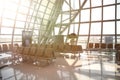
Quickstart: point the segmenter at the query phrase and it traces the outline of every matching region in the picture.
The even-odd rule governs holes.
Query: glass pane
[[[19,12],[21,13],[28,14],[28,7],[19,6],[21,7],[19,7]]]
[[[39,29],[40,25],[38,24],[34,24],[34,29],[40,30]]]
[[[51,10],[52,8],[54,5],[54,4],[50,2],[48,5],[48,6]]]
[[[53,3],[55,3],[56,0],[49,0]]]
[[[90,0],[92,1],[91,4],[92,2],[92,7],[99,6],[103,5],[101,3],[103,2],[100,0]]]
[[[47,6],[48,2],[47,0],[42,0],[41,6],[42,5]]]
[[[33,4],[33,9],[35,9],[36,11],[41,8],[39,6],[41,5],[37,3],[35,3]]]
[[[101,20],[101,8],[94,8],[96,9],[92,9],[92,21]]]
[[[2,26],[4,26],[13,27],[14,25],[14,21],[12,20],[7,19],[3,19],[2,22]]]
[[[15,34],[22,34],[23,29],[15,29],[14,35]]]
[[[88,38],[87,36],[81,36],[83,37],[79,36],[78,41],[77,45],[78,43],[78,45],[82,45],[82,48],[85,49],[86,49],[86,45]]]
[[[84,6],[83,8],[89,8],[90,6],[90,0],[87,0],[87,1]],[[81,3],[81,0],[80,1]]]
[[[70,27],[69,33],[73,33],[77,34],[78,30],[78,24],[71,24]]]
[[[115,6],[110,6],[108,7],[104,7],[103,15],[104,17],[103,16],[104,20],[115,19]]]
[[[101,36],[90,36],[90,38],[89,42],[96,43],[100,43],[100,40]]]
[[[54,32],[55,30],[55,35],[58,35],[59,29],[58,27],[53,28],[55,29]]]
[[[7,0],[0,0],[0,8],[6,10],[11,10],[9,11],[13,10],[11,11],[16,11],[18,6],[18,5],[14,3],[9,0],[5,1]]]
[[[34,30],[34,31],[33,35],[38,36],[39,33],[38,30]]]
[[[46,7],[42,6],[40,6],[40,11],[44,12],[45,11]]]
[[[120,19],[120,5],[118,5],[117,8],[117,19]]]
[[[19,0],[10,0],[15,3],[19,3]]]
[[[103,4],[105,5],[110,4],[114,4],[115,2],[115,0],[103,0]]]
[[[64,23],[69,23],[70,21],[69,17],[70,19],[70,15],[63,14],[62,16],[62,21],[64,21]],[[61,20],[61,17],[59,17],[60,18]]]
[[[28,15],[18,14],[17,16],[17,20],[24,21],[26,21],[26,16]]]
[[[89,28],[89,24],[81,24],[80,27],[80,34],[79,32],[80,36],[82,34],[87,34],[88,36]]]
[[[42,23],[43,25],[47,25],[47,23],[48,21],[44,19]]]
[[[61,34],[64,35],[68,35],[68,28]]]
[[[117,43],[119,43],[120,45],[120,36],[117,36]]]
[[[37,17],[40,17],[40,18],[43,17],[44,13],[43,15],[43,12],[38,12],[37,15]],[[40,16],[38,16],[38,15],[39,15]]]
[[[90,11],[88,10],[82,10],[81,13],[81,21],[89,21],[90,15]]]
[[[12,35],[0,35],[0,42],[2,43],[6,42],[5,43],[7,42],[11,42],[12,38]]]
[[[49,15],[45,14],[44,19],[49,19]]]
[[[17,21],[16,22],[16,27],[23,28],[24,28],[25,24],[25,22]]]
[[[101,23],[92,23],[91,26],[91,34],[95,34],[93,35],[97,34],[101,34]]]
[[[74,24],[73,27],[75,29],[75,33],[78,34],[79,27],[78,24]]]
[[[18,6],[18,4],[12,3],[9,1],[6,3],[4,3],[5,10],[10,11],[15,11],[16,13]]]
[[[1,15],[5,18],[8,18],[15,19],[16,13],[14,12],[9,11],[5,10],[3,13],[5,14]]]
[[[70,8],[68,4],[66,4],[65,0],[62,7],[62,11],[68,11]]]
[[[34,24],[33,23],[29,23],[24,27],[29,28],[34,26]]]
[[[117,0],[117,3],[120,3],[120,0]]]
[[[77,22],[79,22],[80,18],[79,20],[80,16],[79,18],[80,15],[78,14],[75,19],[74,21]]]
[[[27,8],[30,4],[30,0],[21,0],[21,5],[27,6]]]
[[[120,21],[117,21],[117,34],[120,34]]]
[[[77,0],[71,0],[71,7],[74,9],[79,9],[79,1]]]
[[[115,34],[115,22],[104,22],[103,25],[103,34]]]
[[[50,14],[51,10],[52,9],[47,8],[46,11],[47,14]]]
[[[14,43],[16,41],[22,41],[22,37],[20,36],[14,36],[14,41],[13,39]]]
[[[2,27],[1,30],[1,34],[12,34],[13,28],[8,28]]]

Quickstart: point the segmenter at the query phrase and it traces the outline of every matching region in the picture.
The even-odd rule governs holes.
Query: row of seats
[[[13,47],[19,47],[19,44],[12,44],[14,45],[10,44],[1,44],[0,47],[0,52],[6,52],[14,50],[13,49]]]
[[[82,46],[80,45],[75,45],[61,44],[58,45],[54,44],[49,44],[43,45],[45,44],[37,45],[33,44],[30,46],[34,47],[32,46],[36,47],[38,46],[42,47],[40,46],[47,48],[53,48],[55,52],[67,52],[76,53],[77,52],[82,53],[83,51]]]
[[[80,45],[74,45],[62,44],[58,45],[54,44],[39,44],[41,45],[36,44],[32,44],[28,47],[36,47],[40,46],[41,48],[41,46],[47,48],[52,48],[55,50],[53,51],[60,52],[82,52],[83,50],[82,51],[82,46]],[[14,45],[10,44],[1,44],[0,47],[0,52],[6,52],[15,50],[16,47],[20,47],[20,45],[18,44],[12,44]]]
[[[12,45],[10,44],[2,44],[1,47],[2,52],[6,52],[10,51],[14,54],[12,54],[12,58],[10,58],[14,61],[16,60],[20,61],[21,58],[23,60],[21,61],[25,61],[29,62],[27,61],[37,62],[35,61],[40,62],[42,60],[46,60],[48,62],[53,61],[51,60],[55,58],[55,52],[62,52],[67,53],[69,52],[75,54],[79,54],[80,57],[80,53],[81,53],[83,52],[82,47],[81,45],[70,45],[62,44],[58,45],[54,44],[50,45],[52,44],[46,44],[48,45],[43,44],[39,45],[35,44],[31,44],[31,45],[26,47],[20,46],[17,44]]]
[[[33,62],[31,63],[39,62],[45,60],[43,61],[47,61],[47,63],[49,63],[54,59],[55,59],[54,51],[53,48],[49,48],[37,47],[18,47],[15,52],[14,51],[13,57],[16,61],[16,58],[18,60],[22,59],[23,62]]]
[[[88,46],[86,50],[116,50],[120,45],[120,44],[115,44],[115,45],[112,43],[108,44],[104,43],[99,44],[101,43],[88,43]]]

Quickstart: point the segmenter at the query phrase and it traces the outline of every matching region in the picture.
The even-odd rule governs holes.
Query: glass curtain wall
[[[77,44],[79,44],[83,45],[84,49],[85,47],[86,49],[87,43],[103,43],[107,42],[104,40],[108,37],[111,37],[113,40],[113,44],[120,43],[120,38],[119,40],[120,34],[119,30],[120,26],[120,17],[119,13],[120,5],[120,0],[65,0],[62,8],[61,13],[57,22],[56,31],[58,26],[58,25],[62,27],[59,30],[60,34],[66,36],[71,33],[75,33],[75,34],[79,35],[77,42]],[[68,41],[66,40],[65,40],[66,42]]]
[[[78,36],[77,40],[77,44],[82,44],[84,49],[85,47],[86,49],[87,43],[93,42],[91,43],[105,43],[105,38],[108,37],[112,37],[113,39],[113,44],[120,43],[120,30],[119,32],[120,26],[120,0],[0,0],[0,43],[21,43],[22,41],[22,32],[23,30],[32,31],[32,36],[33,34],[32,41],[34,43],[39,43],[39,44],[43,43],[47,43],[52,40],[52,36],[57,35],[63,35],[64,37],[64,42],[67,43],[70,41],[67,39],[67,35],[74,33]]]
[[[42,37],[47,37],[45,36],[49,33],[45,33],[48,32],[50,30],[48,25],[52,25],[54,22],[54,21],[57,16],[53,14],[57,14],[57,8],[59,12],[59,6],[61,5],[54,5],[60,1],[52,0],[0,0],[0,43],[21,43],[22,41],[22,31],[32,31],[33,38],[32,36],[32,42],[37,43],[41,43],[42,41]],[[51,21],[52,19],[53,23],[51,23]],[[51,36],[51,34],[53,33],[49,32]]]

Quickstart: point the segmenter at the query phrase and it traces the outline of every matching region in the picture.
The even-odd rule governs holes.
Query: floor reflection
[[[9,65],[1,70],[2,79],[5,80],[119,80],[120,78],[120,74],[117,70],[118,67],[120,67],[116,65],[114,61],[114,56],[113,56],[106,54],[101,56],[97,54],[99,53],[97,52],[89,54],[87,53],[82,53],[80,59],[76,58],[62,57],[57,57],[55,61],[51,64],[46,66],[38,66],[31,64],[26,63],[14,64],[14,65],[9,62],[13,63],[10,61],[10,58],[1,58],[0,61],[1,64],[7,64],[9,63]]]

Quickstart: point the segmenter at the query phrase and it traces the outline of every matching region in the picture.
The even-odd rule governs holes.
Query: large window
[[[59,29],[62,30],[60,31],[67,34],[63,34],[66,35],[68,35],[68,32],[65,31],[67,31],[72,32],[72,30],[74,30],[74,27],[76,27],[75,29],[79,29],[78,30],[78,32],[74,32],[75,33],[79,35],[78,43],[84,44],[85,46],[88,42],[101,43],[99,42],[104,42],[104,40],[106,36],[111,36],[115,38],[113,39],[117,38],[117,40],[114,40],[113,43],[119,43],[120,41],[119,39],[118,41],[120,34],[119,30],[120,22],[120,17],[119,13],[120,7],[120,0],[78,0],[78,2],[76,5],[75,2],[68,0],[65,1],[63,6],[66,6],[62,8],[62,11],[60,15],[65,15],[64,16],[59,18],[59,21],[63,21],[64,17],[65,16],[67,17],[67,22],[60,22],[60,24],[63,29]],[[67,15],[67,16],[63,13],[68,12],[66,13],[70,15]],[[69,26],[67,29],[65,25]],[[72,24],[75,23],[75,25]],[[114,42],[117,41],[119,42]],[[57,24],[59,24],[58,22]],[[117,36],[116,34],[117,32]],[[64,30],[65,29],[67,30]]]
[[[45,33],[49,23],[50,19],[50,17],[51,19],[53,14],[52,10],[56,12],[54,6],[55,8],[55,4],[56,0],[0,0],[0,42],[3,43],[13,43],[20,42],[21,44],[22,40],[22,31],[25,30],[32,31],[33,35],[33,42],[35,38],[35,42],[36,40],[36,36],[37,38],[37,43],[38,41],[38,37]],[[41,30],[43,31],[40,31]]]
[[[120,0],[0,0],[0,42],[3,43],[11,43],[22,42],[22,31],[25,30],[32,31],[33,38],[33,42],[40,43],[47,41],[50,41],[46,39],[48,39],[52,40],[50,36],[59,35],[63,35],[66,37],[63,39],[67,39],[67,35],[71,33],[75,33],[79,36],[78,40],[77,40],[79,44],[83,44],[84,42],[84,46],[89,42],[96,42],[100,43],[105,36],[114,36],[115,40],[116,38],[118,39],[113,41],[118,41],[119,44],[120,40],[118,40],[120,36],[120,11]]]
[[[104,20],[108,20],[115,19],[115,6],[107,6],[109,7],[104,7],[103,10],[104,10],[103,13],[104,16],[103,17]]]
[[[96,8],[92,9],[91,15],[92,13],[91,17],[92,15],[92,21],[97,21],[101,20],[102,16],[101,18],[101,8]]]

